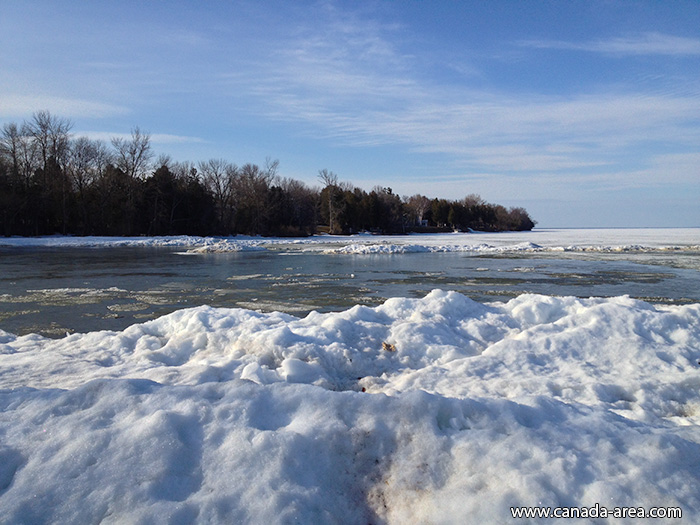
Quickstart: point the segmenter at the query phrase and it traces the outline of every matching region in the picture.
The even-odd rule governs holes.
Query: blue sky
[[[280,160],[280,174],[316,185],[319,168],[331,169],[342,179],[368,190],[379,183],[402,195],[421,194],[456,199],[475,192],[490,202],[525,207],[542,227],[613,226],[700,226],[700,1],[331,1],[62,1],[0,0],[0,122],[21,122],[43,108],[74,121],[73,133],[102,139],[127,134],[135,125],[151,134],[154,150],[181,161],[222,158],[238,164],[263,163],[267,157]]]

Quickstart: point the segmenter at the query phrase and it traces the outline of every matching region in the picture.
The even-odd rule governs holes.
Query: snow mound
[[[16,237],[0,239],[0,246],[31,247],[79,247],[98,248],[121,247],[178,247],[198,245],[206,242],[210,238],[195,236],[165,236],[143,237],[121,237],[85,236],[79,237],[55,235],[39,237]]]
[[[543,251],[542,247],[536,244],[528,242],[504,246],[495,246],[487,244],[469,245],[461,245],[457,244],[449,245],[392,244],[378,243],[379,244],[365,243],[355,243],[339,247],[326,249],[323,253],[332,254],[394,254],[417,253],[437,253],[460,252],[497,253],[531,251]]]
[[[190,254],[215,253],[227,253],[247,251],[261,251],[265,250],[265,247],[260,245],[262,241],[248,241],[226,240],[211,240],[207,239],[202,245],[188,250],[183,253]]]
[[[599,299],[524,295],[504,303],[479,304],[460,294],[435,290],[422,299],[394,298],[375,308],[356,306],[343,312],[310,314],[305,318],[239,309],[190,308],[117,332],[74,334],[59,340],[0,333],[0,500],[4,522],[300,523],[509,523],[513,505],[682,507],[684,523],[700,520],[700,365],[700,304],[658,307],[626,297]]]
[[[563,245],[543,246],[529,241],[511,244],[498,245],[485,243],[475,244],[414,244],[415,240],[411,239],[401,244],[394,244],[381,241],[375,242],[353,243],[338,247],[328,248],[322,251],[327,254],[356,254],[360,255],[373,254],[443,253],[454,252],[489,254],[502,254],[524,252],[564,252],[587,253],[639,253],[662,252],[689,252],[700,251],[700,245],[674,246],[649,246],[637,244],[613,245]]]
[[[221,253],[260,249],[267,247],[275,249],[299,249],[344,254],[404,254],[430,252],[512,253],[523,252],[559,252],[630,253],[673,252],[686,253],[700,251],[700,228],[676,228],[672,229],[570,229],[535,230],[530,232],[419,234],[396,236],[361,234],[346,236],[317,235],[305,238],[252,237],[239,235],[234,237],[165,236],[161,237],[75,237],[58,235],[26,238],[20,237],[0,238],[0,247],[26,247],[61,248],[89,247],[94,248],[119,247],[164,247],[189,249],[191,253]]]
[[[440,251],[438,247],[430,247],[419,245],[414,245],[408,244],[404,245],[394,244],[368,244],[355,243],[344,246],[335,248],[324,249],[324,253],[331,254],[388,254],[411,253],[420,253]]]

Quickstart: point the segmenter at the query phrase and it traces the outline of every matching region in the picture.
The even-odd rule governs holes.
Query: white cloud
[[[327,89],[324,97],[308,96],[303,92],[283,92],[267,98],[266,114],[270,118],[305,122],[315,134],[355,146],[403,144],[419,152],[452,154],[462,164],[495,170],[521,171],[574,169],[607,164],[627,149],[643,143],[675,141],[679,147],[696,144],[700,137],[696,122],[700,117],[700,98],[691,96],[645,95],[634,93],[612,93],[554,98],[524,95],[515,97],[488,93],[448,93],[437,88],[430,90],[405,84],[386,97],[387,109],[378,108],[376,103],[365,105],[355,103],[344,94],[347,85],[337,90]]]
[[[0,118],[25,118],[37,111],[46,110],[66,118],[101,118],[120,115],[129,113],[129,109],[122,106],[82,99],[45,95],[22,95],[10,93],[4,93],[0,99]]]
[[[195,143],[201,143],[205,142],[202,138],[169,134],[157,133],[151,134],[146,131],[142,130],[140,131],[149,135],[151,144],[172,144]],[[94,140],[100,140],[108,142],[113,138],[118,138],[126,140],[131,140],[131,133],[98,131],[81,131],[73,133],[76,136],[84,136]]]
[[[253,97],[250,110],[273,120],[302,123],[307,134],[320,138],[332,138],[343,145],[360,146],[403,145],[417,152],[451,155],[454,166],[474,172],[586,172],[596,169],[614,170],[623,158],[642,145],[673,142],[676,147],[693,149],[700,140],[700,96],[696,93],[646,93],[638,91],[636,86],[615,86],[595,93],[548,96],[533,94],[509,94],[450,86],[421,77],[413,70],[414,56],[402,51],[395,29],[348,17],[321,22],[311,30],[298,33],[250,73],[257,81],[252,89],[244,76],[231,76],[227,79],[237,86],[236,94],[244,92]],[[634,38],[603,41],[577,46],[602,52],[690,54],[700,53],[700,41],[653,33]],[[537,43],[540,47],[564,45],[558,42]]]
[[[662,55],[685,56],[700,56],[700,39],[674,36],[653,32],[649,32],[632,36],[620,37],[603,40],[598,40],[578,43],[565,41],[539,40],[530,40],[518,42],[521,46],[543,49],[556,49],[586,51],[622,56],[635,55]]]
[[[150,134],[151,142],[155,144],[169,144],[192,143],[202,143],[206,141],[200,137],[187,136],[168,134],[158,133]]]

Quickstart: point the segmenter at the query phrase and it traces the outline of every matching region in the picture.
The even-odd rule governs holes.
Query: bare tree
[[[11,167],[14,177],[18,177],[19,173],[19,166],[20,162],[19,157],[19,152],[21,136],[18,128],[15,123],[7,123],[3,125],[2,132],[0,135],[0,153]]]
[[[171,156],[167,154],[161,153],[158,157],[155,162],[155,167],[166,167],[172,171],[174,163]]]
[[[182,162],[173,162],[165,164],[170,170],[177,180],[187,180],[191,178],[199,178],[199,173],[194,163],[187,161]]]
[[[222,159],[211,159],[208,161],[199,163],[199,168],[205,187],[210,191],[214,198],[217,212],[217,216],[220,226],[228,230],[232,225],[233,215],[235,211],[234,194],[235,183],[239,173],[238,167]]]
[[[82,194],[86,187],[90,185],[100,177],[111,160],[111,155],[105,143],[99,140],[92,140],[87,137],[79,137],[71,142],[66,166],[66,170],[76,190]]]
[[[125,175],[125,190],[126,200],[122,214],[124,222],[122,226],[123,234],[130,235],[134,230],[135,218],[138,196],[136,192],[138,179],[145,179],[147,172],[150,167],[150,161],[153,155],[150,144],[150,134],[141,132],[140,127],[136,127],[132,130],[130,140],[115,136],[111,141],[114,151],[114,161],[119,172]]]
[[[39,157],[37,148],[32,138],[27,135],[14,123],[7,123],[2,128],[0,135],[0,185],[2,189],[0,193],[0,227],[5,234],[18,233],[37,233],[30,230],[32,223],[36,229],[36,203],[31,202],[31,188],[33,175],[39,166]]]
[[[480,206],[485,204],[484,199],[477,194],[470,194],[463,198],[462,203],[464,206],[469,207]]]
[[[143,178],[148,170],[150,161],[153,156],[150,144],[150,135],[141,131],[139,127],[135,127],[131,133],[131,138],[128,140],[121,137],[116,137],[112,138],[111,142],[115,152],[115,158],[116,166],[120,169],[130,178]]]
[[[277,178],[276,171],[279,162],[275,161],[272,165],[268,164],[264,170],[257,165],[248,163],[241,167],[239,175],[235,180],[234,189],[234,198],[239,209],[237,224],[243,221],[245,226],[257,234],[264,233],[267,227],[266,218],[268,193],[271,185]]]
[[[278,182],[278,178],[279,160],[273,160],[272,161],[270,157],[266,157],[264,170],[265,176],[267,180],[267,184],[270,185],[274,184]]]
[[[51,115],[47,110],[34,113],[31,121],[23,125],[22,134],[30,136],[40,156],[41,166],[39,185],[41,193],[40,202],[36,203],[40,224],[49,231],[60,229],[65,235],[68,226],[70,183],[65,171],[70,139],[69,132],[73,124],[68,120]]]
[[[291,225],[296,227],[298,232],[308,234],[313,233],[316,227],[317,219],[317,211],[318,192],[316,188],[310,188],[300,181],[288,178],[282,178],[279,182],[280,187],[289,198],[290,214]]]
[[[517,231],[530,230],[535,227],[537,221],[532,220],[527,211],[521,207],[513,207],[508,210],[509,229],[515,230]]]
[[[414,216],[418,224],[421,223],[426,213],[431,207],[431,200],[424,196],[419,194],[415,194],[407,199],[405,199],[407,207]]]
[[[338,189],[338,176],[334,173],[324,168],[324,169],[319,170],[319,181],[323,183],[326,189],[328,197],[329,223],[329,233],[334,233],[337,225],[336,215],[334,207],[335,194]]]
[[[88,191],[99,182],[104,174],[111,157],[109,150],[103,141],[92,140],[87,137],[79,137],[71,141],[65,165],[65,174],[68,179],[75,206],[74,211],[77,221],[77,233],[87,233],[91,227],[89,204],[90,198]]]
[[[38,147],[41,157],[43,170],[47,172],[49,161],[53,160],[59,168],[63,168],[66,157],[69,147],[70,136],[69,132],[72,127],[72,122],[67,119],[54,116],[47,111],[40,111],[33,114],[32,120],[24,126],[25,133],[29,134],[33,139]]]
[[[39,159],[38,150],[33,140],[21,129],[14,123],[7,123],[3,127],[0,137],[0,153],[6,160],[10,167],[13,184],[21,186],[26,190],[29,188],[32,176],[34,172],[39,166]]]
[[[319,181],[323,183],[325,187],[330,186],[338,186],[338,175],[324,168],[325,169],[319,170]]]

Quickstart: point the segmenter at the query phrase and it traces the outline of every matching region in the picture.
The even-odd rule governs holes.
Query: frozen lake
[[[0,247],[0,329],[17,334],[36,333],[54,337],[76,332],[116,330],[187,307],[202,305],[286,312],[302,317],[315,309],[322,312],[344,310],[356,304],[375,306],[392,297],[423,297],[433,289],[454,290],[480,302],[508,299],[524,293],[583,297],[628,295],[654,303],[700,302],[700,252],[694,249],[692,230],[550,230],[542,232],[503,234],[469,234],[386,237],[363,236],[343,238],[318,237],[300,241],[277,239],[229,239],[216,241],[199,239],[114,241],[109,239],[77,238],[17,239],[14,246]]]

